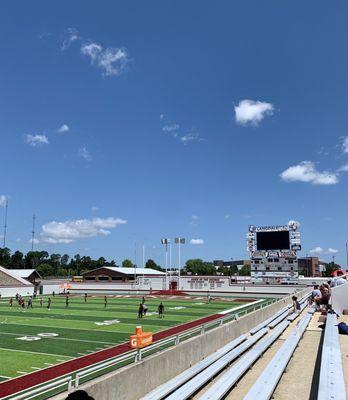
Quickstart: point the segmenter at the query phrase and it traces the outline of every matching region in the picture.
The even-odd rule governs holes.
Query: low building
[[[251,264],[250,260],[232,260],[228,261],[218,260],[214,260],[213,263],[215,268],[224,267],[230,268],[247,265],[248,266],[252,265]]]
[[[39,273],[34,269],[11,269],[10,272],[18,277],[19,277],[28,281],[33,284],[37,283],[37,281],[42,279]]]
[[[114,267],[110,267],[107,266],[99,268],[83,273],[82,275],[84,281],[109,282],[127,282],[136,280],[137,276],[148,277],[154,277],[165,276],[165,273],[153,269],[147,268],[136,268]]]
[[[323,270],[328,263],[320,260],[319,259],[318,257],[314,257],[308,256],[310,257],[304,257],[298,258],[298,266],[299,274],[304,276],[307,277],[321,277],[322,275]]]

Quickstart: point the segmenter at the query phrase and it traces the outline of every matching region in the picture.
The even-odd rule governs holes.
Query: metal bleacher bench
[[[346,400],[347,398],[342,364],[342,360],[337,323],[337,318],[336,314],[328,314],[326,320],[320,370],[319,387],[317,400]]]
[[[269,400],[272,396],[275,389],[281,377],[308,325],[315,310],[311,308],[301,319],[288,338],[277,352],[244,398],[244,400]]]
[[[242,343],[247,339],[247,335],[241,335],[220,349],[175,377],[159,387],[152,391],[140,400],[158,400],[162,399],[168,395],[173,391],[196,375],[222,357],[229,352]]]
[[[251,337],[233,350],[218,360],[209,367],[204,370],[174,392],[165,399],[169,400],[184,400],[190,397],[228,365],[250,348],[260,339],[267,333],[267,329],[261,329],[258,333]]]
[[[256,361],[278,338],[284,331],[290,323],[289,321],[284,321],[277,326],[270,334],[257,344],[222,376],[198,399],[203,400],[219,400],[224,398],[224,397],[236,383],[244,374],[248,370],[249,370]]]
[[[291,314],[291,319],[289,316],[289,310],[291,309],[292,305],[291,303],[290,305],[286,306],[270,317],[249,331],[250,334],[253,335],[259,331],[261,329],[267,326],[271,328],[272,329],[283,320],[286,318],[290,321],[292,321],[299,315],[293,314]],[[310,294],[307,294],[300,299],[299,302],[301,306],[301,311],[307,304],[308,299],[310,295]]]

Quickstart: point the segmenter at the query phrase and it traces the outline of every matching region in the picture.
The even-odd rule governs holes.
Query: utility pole
[[[5,209],[5,214],[4,225],[3,242],[3,248],[7,247],[6,246],[6,242],[7,228],[7,223],[8,207],[8,201],[6,198]]]
[[[165,274],[166,272],[165,284],[166,290],[168,287],[168,243],[170,246],[170,239],[166,238],[161,239],[161,241],[164,246],[165,244]]]
[[[180,290],[180,286],[181,270],[181,244],[185,244],[185,238],[176,237],[174,241],[178,244],[178,290]]]
[[[33,221],[32,226],[32,233],[31,248],[32,253],[34,249],[35,233],[35,224],[36,218],[35,214],[33,214],[32,221]]]

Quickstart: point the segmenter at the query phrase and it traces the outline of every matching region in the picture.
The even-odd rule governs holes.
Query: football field
[[[0,381],[19,376],[32,372],[110,347],[128,341],[130,334],[134,333],[135,325],[142,325],[144,331],[158,332],[180,324],[198,319],[243,305],[248,303],[232,300],[216,299],[207,305],[206,298],[164,298],[146,297],[146,303],[148,310],[147,314],[143,319],[138,319],[138,306],[141,298],[132,298],[128,296],[122,296],[108,297],[107,308],[104,307],[104,297],[90,296],[85,303],[83,296],[76,296],[72,295],[67,308],[64,296],[53,296],[51,310],[47,310],[47,297],[44,298],[42,308],[38,299],[34,299],[33,308],[20,310],[15,299],[11,308],[7,299],[0,300]],[[161,300],[165,307],[165,315],[163,319],[158,318],[157,308]]]

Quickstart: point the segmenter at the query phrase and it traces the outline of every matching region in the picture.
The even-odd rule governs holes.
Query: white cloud
[[[63,51],[69,48],[72,43],[77,40],[80,39],[78,31],[74,28],[68,28],[63,32],[61,42],[62,40],[61,50],[63,50]]]
[[[34,147],[39,146],[46,144],[49,144],[48,137],[45,135],[38,135],[40,134],[34,135],[28,134],[27,136],[26,134],[26,138],[25,142]]]
[[[200,245],[204,244],[204,240],[202,239],[191,239],[190,242],[190,244],[195,245]]]
[[[91,161],[92,159],[92,157],[90,153],[86,147],[87,146],[82,146],[79,150],[79,156],[85,160],[87,161]]]
[[[57,131],[60,133],[65,133],[69,131],[70,129],[68,125],[67,124],[63,124]]]
[[[319,246],[317,246],[309,251],[309,253],[314,254],[334,254],[338,253],[338,250],[330,247],[326,250]]]
[[[31,245],[32,243],[35,244],[39,244],[40,243],[39,239],[36,238],[32,239],[32,238],[28,241]]]
[[[314,248],[309,251],[309,253],[314,254],[320,254],[324,252],[324,249],[319,246],[318,246]]]
[[[114,229],[120,225],[126,224],[128,221],[118,218],[111,217],[107,218],[99,218],[75,220],[70,220],[63,222],[59,222],[53,221],[43,225],[41,234],[44,242],[54,244],[59,243],[63,243],[67,244],[79,239],[101,236],[106,236],[111,234],[110,229]]]
[[[227,214],[223,217],[226,219],[230,219],[230,214]]]
[[[346,165],[341,166],[338,171],[343,172],[348,172],[348,164],[344,164]]]
[[[130,60],[127,49],[123,48],[108,48],[104,49],[100,44],[94,42],[90,42],[82,45],[80,50],[82,54],[89,57],[91,61],[91,63],[102,70],[102,76],[115,76],[119,75],[124,71]]]
[[[192,215],[190,218],[190,224],[193,225],[198,225],[199,219],[200,218],[196,215]]]
[[[250,124],[256,126],[261,122],[266,115],[272,115],[274,111],[274,106],[270,103],[245,99],[240,101],[238,105],[234,107],[235,113],[235,119],[237,123],[244,126]]]
[[[95,206],[92,206],[91,209],[91,211],[95,212],[99,210],[99,207]]]
[[[320,172],[317,170],[314,163],[310,161],[304,161],[299,164],[288,168],[280,174],[283,181],[289,182],[293,182],[297,181],[310,183],[316,185],[330,185],[338,183],[338,174],[329,172],[328,171]]]
[[[198,133],[189,133],[181,137],[180,138],[181,142],[185,145],[186,145],[190,142],[195,141],[201,141],[205,139],[200,138],[200,137]]]
[[[4,195],[0,195],[0,207],[5,207],[8,200],[8,197]]]
[[[172,132],[177,130],[181,127],[177,124],[169,124],[171,125],[167,125],[163,126],[162,130],[165,132]]]
[[[348,153],[348,136],[343,139],[342,148],[344,153]]]
[[[166,116],[164,114],[160,114],[160,118],[161,120]]]

